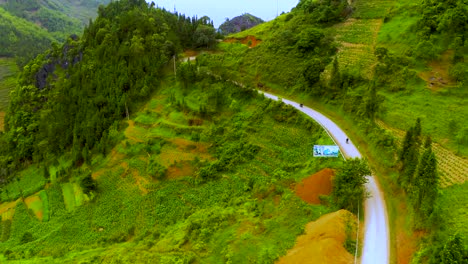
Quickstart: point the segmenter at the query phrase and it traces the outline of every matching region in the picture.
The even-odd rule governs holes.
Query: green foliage
[[[3,220],[0,222],[1,230],[0,242],[4,242],[8,240],[10,236],[10,232],[11,226],[12,221],[8,219],[9,220]]]
[[[345,161],[343,166],[336,175],[333,180],[333,190],[331,195],[334,206],[340,209],[346,209],[352,212],[357,212],[358,206],[360,206],[366,197],[366,193],[364,185],[367,181],[366,176],[371,174],[366,161],[357,158]]]
[[[9,13],[2,7],[0,7],[0,56],[5,56],[12,57],[16,55],[23,57],[20,61],[20,65],[24,65],[27,61],[46,49],[55,39],[47,33],[47,31],[32,23],[23,19],[14,16]]]
[[[29,232],[25,232],[21,238],[20,241],[21,244],[25,244],[30,242],[34,240],[33,235]]]
[[[97,189],[97,185],[93,178],[92,179],[91,171],[86,171],[82,177],[80,183],[80,185],[84,193],[87,194],[91,193],[92,191],[96,191]]]
[[[432,151],[431,144],[429,143],[420,159],[414,181],[414,185],[409,196],[412,200],[414,209],[419,213],[419,219],[421,219],[424,224],[434,211],[438,196],[439,177],[437,171],[437,161],[435,155]]]
[[[151,157],[148,165],[147,168],[147,174],[154,178],[158,180],[162,180],[165,178],[167,169],[162,165],[158,163],[157,159]]]
[[[110,130],[112,125],[137,107],[138,103],[153,91],[162,73],[162,68],[181,47],[188,45],[195,35],[205,34],[211,22],[206,18],[187,20],[160,9],[150,8],[145,1],[118,1],[100,9],[100,16],[85,29],[82,39],[71,38],[61,47],[56,46],[46,55],[40,56],[26,66],[19,81],[19,86],[12,92],[7,123],[7,134],[6,138],[9,142],[9,152],[13,159],[13,165],[26,160],[42,160],[48,155],[55,154],[71,149],[74,164],[89,163],[94,153],[105,153],[113,144]],[[189,39],[184,35],[174,39],[174,34],[185,28],[193,26],[201,31],[192,31]],[[182,74],[185,83],[193,81],[194,69],[190,68],[187,74]]]
[[[308,14],[314,18],[314,20],[320,23],[331,23],[343,20],[350,11],[348,8],[348,2],[342,0],[324,1],[304,0],[300,0],[296,8],[296,9],[300,10]]]
[[[451,237],[433,253],[433,257],[429,261],[430,264],[441,263],[441,264],[456,263],[464,264],[468,263],[468,250],[464,242],[464,238],[458,233]]]

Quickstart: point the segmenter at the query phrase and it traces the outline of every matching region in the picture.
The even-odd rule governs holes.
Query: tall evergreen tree
[[[430,136],[426,141],[425,145],[429,146],[425,150],[419,162],[417,173],[416,172],[414,183],[414,195],[413,202],[415,210],[419,212],[421,219],[425,221],[429,218],[433,211],[436,200],[438,196],[438,191],[439,177],[437,171],[437,161],[435,155],[432,150]]]

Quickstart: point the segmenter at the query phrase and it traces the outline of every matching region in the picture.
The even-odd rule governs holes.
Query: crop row
[[[441,187],[447,187],[454,184],[461,183],[465,182],[468,178],[468,159],[460,157],[456,155],[452,152],[446,149],[439,144],[433,143],[432,147],[435,154],[437,158],[437,162],[440,179],[440,183]],[[380,120],[375,123],[381,127],[389,131],[393,134],[396,139],[397,145],[401,146],[405,133],[404,131],[394,128],[390,127],[381,121]]]

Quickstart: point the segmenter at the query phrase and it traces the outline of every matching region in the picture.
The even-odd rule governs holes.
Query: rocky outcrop
[[[82,60],[83,56],[82,51],[79,51],[75,56],[70,56],[70,52],[75,46],[69,42],[64,44],[62,49],[62,53],[60,58],[54,57],[50,54],[46,57],[49,62],[43,65],[38,71],[35,76],[36,82],[35,84],[38,89],[41,90],[47,87],[47,79],[49,76],[53,76],[56,66],[60,66],[61,68],[66,70],[70,65],[74,66]],[[70,40],[76,41],[78,40],[78,36],[74,34],[70,36]],[[68,79],[68,73],[67,76]]]

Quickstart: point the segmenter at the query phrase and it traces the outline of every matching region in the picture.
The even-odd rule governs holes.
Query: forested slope
[[[17,57],[19,64],[23,66],[31,59],[48,48],[53,41],[58,42],[64,42],[66,38],[72,34],[80,34],[83,28],[92,18],[96,17],[99,4],[105,4],[110,2],[106,0],[96,1],[84,1],[50,0],[46,1],[34,0],[19,1],[13,0],[0,1],[0,56]]]
[[[337,169],[345,178],[351,167],[365,163],[349,163],[347,170],[340,159],[312,159],[313,144],[332,144],[331,140],[318,125],[284,104],[268,100],[254,90],[215,78],[212,73],[196,64],[178,63],[176,80],[173,74],[173,56],[188,48],[210,46],[214,41],[214,30],[208,18],[197,19],[173,14],[150,6],[145,1],[121,0],[100,9],[98,18],[85,28],[83,36],[72,36],[62,45],[54,45],[51,50],[37,57],[25,67],[13,92],[6,120],[5,133],[0,133],[1,194],[0,260],[27,263],[103,262],[143,263],[148,261],[164,263],[217,262],[250,262],[271,263],[292,246],[306,223],[336,208],[331,199],[324,197],[324,205],[307,204],[294,194],[293,187],[304,178],[324,168]],[[346,235],[348,242],[353,245],[354,236]]]

